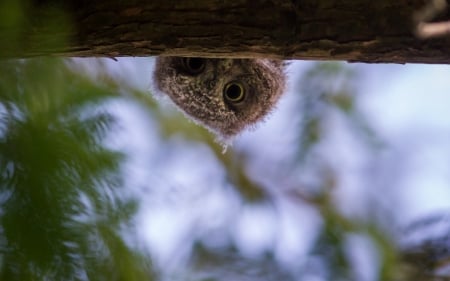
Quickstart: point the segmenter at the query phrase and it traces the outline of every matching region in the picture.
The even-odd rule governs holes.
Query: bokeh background
[[[164,95],[154,92],[152,82],[154,57],[106,59],[54,58],[4,59],[0,60],[0,281],[27,280],[178,280],[207,281],[300,280],[304,281],[341,280],[373,281],[378,280],[449,280],[450,247],[450,67],[445,65],[350,64],[342,62],[292,61],[286,70],[288,88],[276,108],[264,122],[239,136],[225,148],[205,129],[186,119]],[[18,43],[31,27],[18,1],[0,2],[0,25],[11,27],[11,32],[4,34],[0,51],[25,47]],[[60,30],[65,19],[61,16],[44,18],[38,24]],[[65,42],[42,42],[57,50]]]
[[[339,280],[383,280],[397,278],[402,248],[448,235],[447,214],[450,204],[450,149],[450,98],[450,67],[425,65],[378,65],[292,61],[288,68],[289,88],[277,108],[264,123],[238,137],[224,154],[222,148],[207,131],[186,120],[167,99],[157,96],[160,113],[149,112],[139,104],[125,105],[121,103],[115,107],[125,124],[124,138],[115,139],[120,146],[132,150],[133,156],[129,163],[129,175],[141,189],[143,202],[139,217],[141,237],[168,279],[207,278],[218,280]],[[152,58],[106,61],[107,69],[143,91],[151,88]],[[445,252],[448,242],[436,246]]]

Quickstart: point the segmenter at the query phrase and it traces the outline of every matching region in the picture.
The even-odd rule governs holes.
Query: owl
[[[264,118],[274,107],[284,90],[285,86],[285,74],[283,61],[268,59],[222,59],[183,57],[157,57],[154,75],[154,83],[158,91],[165,94],[188,116],[214,133],[222,140],[229,140],[247,128],[253,126]]]

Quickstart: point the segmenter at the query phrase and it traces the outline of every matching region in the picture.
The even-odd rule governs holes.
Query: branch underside
[[[66,1],[65,9],[72,20],[71,32],[50,33],[35,28],[27,31],[22,48],[12,48],[2,52],[1,57],[25,57],[46,55],[101,57],[165,55],[214,57],[261,57],[291,59],[326,60],[344,60],[356,62],[425,63],[450,63],[450,39],[446,37],[421,40],[414,36],[413,16],[424,4],[423,0],[398,1],[384,0],[375,1],[363,0],[299,0],[295,1],[273,0],[244,0],[236,1],[204,0],[187,1],[147,0],[122,1],[91,0],[93,1]],[[70,43],[63,48],[46,48],[41,42],[49,37],[54,38],[67,35]],[[5,30],[0,25],[0,36]],[[44,6],[40,0],[39,8]]]

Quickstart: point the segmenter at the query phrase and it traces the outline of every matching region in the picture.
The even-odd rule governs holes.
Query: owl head
[[[274,106],[283,92],[285,84],[285,76],[282,61],[263,59],[216,59],[185,57],[158,57],[156,63],[154,81],[157,89],[161,92],[167,94],[174,103],[187,115],[213,132],[224,140],[230,139],[248,127],[253,125],[264,118]]]

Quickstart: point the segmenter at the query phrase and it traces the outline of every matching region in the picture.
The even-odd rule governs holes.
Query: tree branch
[[[288,59],[329,60],[343,60],[365,62],[380,62],[403,63],[411,62],[432,63],[450,63],[450,38],[436,38],[428,40],[420,40],[414,36],[415,24],[413,17],[424,5],[424,0],[397,1],[387,0],[299,0],[295,1],[275,0],[239,0],[233,1],[211,0],[173,1],[163,0],[136,0],[132,1],[110,0],[65,0],[65,8],[73,23],[72,30],[69,34],[50,34],[38,29],[33,29],[23,37],[24,43],[22,48],[13,48],[3,52],[0,57],[25,57],[41,55],[83,56],[104,56],[108,57],[162,55],[224,57],[268,57]],[[42,47],[40,42],[48,37],[56,38],[60,36],[69,36],[71,42],[66,48],[54,49]],[[42,7],[57,1],[34,0]],[[4,27],[0,27],[0,36],[6,31]],[[29,9],[37,9],[35,4]]]

